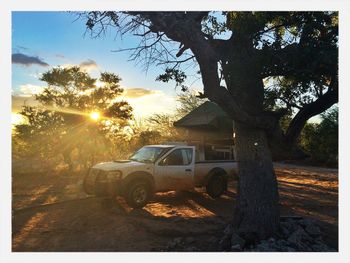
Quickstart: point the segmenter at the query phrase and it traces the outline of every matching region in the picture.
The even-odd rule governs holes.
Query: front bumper
[[[106,171],[98,169],[90,168],[83,182],[84,190],[87,194],[92,195],[100,196],[111,197],[122,194],[122,180],[120,179],[116,179],[108,178],[106,175]]]

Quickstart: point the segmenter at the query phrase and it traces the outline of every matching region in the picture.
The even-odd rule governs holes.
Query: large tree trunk
[[[276,178],[273,167],[271,156],[268,145],[265,131],[249,127],[241,123],[235,123],[236,141],[236,153],[239,171],[238,182],[238,191],[234,215],[234,227],[237,232],[249,242],[253,242],[259,239],[263,239],[275,235],[279,227],[279,198]]]
[[[237,233],[248,242],[253,242],[259,239],[264,239],[275,235],[279,227],[278,189],[270,152],[264,127],[271,127],[274,120],[267,119],[263,119],[262,115],[263,109],[263,97],[264,87],[255,61],[251,59],[249,52],[247,54],[243,52],[234,56],[232,62],[224,67],[224,71],[228,88],[220,87],[217,72],[217,64],[208,58],[209,51],[206,56],[203,54],[196,55],[201,69],[205,94],[210,100],[215,102],[223,108],[232,118],[235,122],[236,142],[236,155],[238,163],[239,176],[238,189],[233,225]],[[201,51],[206,50],[202,47]]]

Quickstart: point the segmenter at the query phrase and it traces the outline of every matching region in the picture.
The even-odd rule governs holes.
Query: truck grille
[[[84,180],[84,191],[88,194],[92,195],[95,194],[95,182],[98,175],[101,170],[92,168],[90,168]]]

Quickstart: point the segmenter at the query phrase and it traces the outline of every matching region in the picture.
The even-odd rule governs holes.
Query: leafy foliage
[[[329,166],[338,166],[338,108],[334,108],[322,114],[322,120],[319,124],[311,123],[307,124],[304,128],[301,134],[300,143],[304,150],[310,154],[313,162],[319,164]]]
[[[165,71],[165,73],[160,75],[156,78],[156,81],[160,81],[164,82],[175,81],[176,85],[176,87],[181,87],[181,91],[185,92],[186,91],[188,90],[188,87],[184,85],[185,79],[186,81],[187,76],[184,72],[178,69],[172,68],[166,68]]]

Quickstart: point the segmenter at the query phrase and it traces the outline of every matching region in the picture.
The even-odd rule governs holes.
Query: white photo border
[[[350,145],[349,141],[350,87],[350,43],[349,39],[350,31],[350,0],[294,0],[290,1],[284,0],[267,0],[263,1],[251,0],[179,0],[175,1],[163,0],[152,0],[148,1],[136,0],[61,0],[57,1],[31,0],[2,0],[0,4],[0,25],[1,29],[0,52],[1,73],[0,102],[1,111],[0,120],[1,173],[0,190],[0,262],[61,262],[65,261],[82,262],[110,262],[123,261],[134,262],[139,259],[145,262],[176,262],[184,260],[194,262],[234,261],[239,262],[280,262],[281,258],[285,262],[347,262],[350,257],[350,170],[348,157]],[[123,252],[99,253],[55,253],[11,252],[11,99],[11,11],[62,11],[64,10],[76,11],[91,10],[124,10],[165,11],[191,10],[195,11],[212,10],[267,11],[324,11],[328,10],[339,11],[340,26],[339,33],[339,84],[340,88],[339,97],[339,222],[339,252],[335,253],[242,253],[173,253],[165,252],[157,253],[153,252],[141,253],[137,252],[127,253]]]

